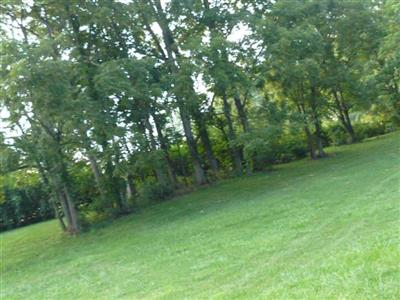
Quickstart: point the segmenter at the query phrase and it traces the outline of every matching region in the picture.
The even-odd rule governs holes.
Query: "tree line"
[[[394,0],[381,1],[367,0],[280,0],[276,1],[254,0],[121,1],[113,0],[39,0],[34,1],[8,0],[1,2],[1,103],[2,115],[0,186],[1,230],[56,216],[65,231],[75,234],[90,223],[115,217],[135,210],[147,200],[159,200],[229,176],[242,176],[270,168],[274,164],[308,156],[312,159],[326,157],[324,147],[330,144],[353,143],[366,137],[393,130],[400,124],[400,50],[400,5]]]

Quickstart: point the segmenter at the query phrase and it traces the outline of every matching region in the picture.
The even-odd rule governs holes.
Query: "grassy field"
[[[232,179],[144,210],[137,214],[120,219],[105,227],[73,238],[61,235],[57,223],[53,221],[35,225],[1,234],[1,299],[200,299],[218,298],[230,299],[400,299],[400,231],[400,133],[398,132],[354,145],[328,149],[332,157],[318,161],[304,160],[278,166],[275,171],[244,178]]]

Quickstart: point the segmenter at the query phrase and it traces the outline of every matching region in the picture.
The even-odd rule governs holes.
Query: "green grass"
[[[278,166],[275,171],[246,178],[232,179],[144,210],[138,214],[119,219],[112,224],[77,237],[69,237],[61,235],[57,223],[52,221],[0,234],[2,255],[1,268],[1,299],[195,299],[221,298],[231,299],[400,299],[399,249],[400,201],[400,133],[397,132],[355,145],[328,149],[332,157],[318,161],[304,160]]]

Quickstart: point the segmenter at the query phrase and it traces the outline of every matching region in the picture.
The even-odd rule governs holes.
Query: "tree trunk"
[[[143,120],[146,128],[149,134],[149,136],[151,148],[152,151],[157,151],[157,144],[154,137],[153,133],[153,129],[148,119],[146,118]],[[156,166],[154,170],[158,181],[161,185],[166,186],[167,184],[167,179],[165,174],[163,170],[158,166]]]
[[[311,133],[309,128],[306,114],[304,105],[303,104],[299,104],[297,105],[299,113],[302,115],[304,124],[304,131],[306,135],[307,143],[308,148],[310,156],[311,159],[314,160],[317,158],[315,151],[312,134]]]
[[[341,101],[340,99],[341,106],[343,109],[344,118],[345,118],[347,126],[347,130],[350,136],[350,142],[352,143],[356,141],[356,136],[352,125],[351,120],[349,116],[349,109],[345,102],[344,101],[343,93],[340,91],[340,95]]]
[[[351,143],[355,142],[356,139],[354,130],[353,129],[349,116],[347,107],[344,104],[339,98],[336,90],[335,89],[332,93],[334,97],[339,119],[341,122],[344,128],[347,132],[349,134],[350,142]]]
[[[58,210],[57,203],[62,201],[57,201],[57,192],[52,189],[52,186],[48,177],[46,174],[45,167],[42,166],[39,159],[35,158],[35,162],[39,171],[39,173],[46,188],[50,195],[50,201],[54,211],[55,216],[59,221],[61,229],[65,232],[66,230],[66,226],[63,219]]]
[[[177,98],[177,102],[186,139],[191,157],[192,157],[194,170],[195,180],[198,185],[206,184],[207,181],[196,146],[193,136],[192,127],[189,114],[186,107],[184,99],[182,99],[181,95],[175,95]],[[167,66],[172,74],[178,74],[178,65],[173,55],[174,52],[177,57],[180,54],[176,45],[166,17],[161,4],[160,0],[154,0],[155,9],[151,3],[149,8],[153,9],[157,22],[160,26],[167,55],[163,54],[166,60]]]
[[[106,203],[107,199],[107,192],[104,186],[104,185],[101,172],[96,159],[95,158],[90,152],[90,149],[87,154],[88,154],[88,157],[91,169],[94,176],[95,181],[100,194],[101,200],[102,198],[103,203]]]
[[[193,164],[196,184],[201,185],[205,184],[208,182],[207,181],[203,167],[201,166],[201,162],[200,157],[198,153],[193,135],[189,117],[188,116],[184,109],[180,109],[180,114],[185,134],[190,154],[193,160],[192,162]]]
[[[59,221],[60,226],[64,233],[67,229],[63,219],[58,210],[57,203],[56,205],[57,201],[55,200],[55,196],[53,194],[50,201],[54,211],[55,216]]]
[[[250,132],[250,127],[247,115],[245,109],[244,105],[241,101],[239,96],[235,94],[234,101],[237,110],[240,122],[242,126],[243,132],[246,133]],[[245,160],[246,172],[249,176],[252,172],[252,166],[256,163],[252,160],[251,163],[247,160]]]
[[[56,143],[56,151],[57,155],[54,172],[55,178],[54,186],[57,191],[60,200],[62,205],[63,210],[67,220],[67,231],[71,234],[78,234],[80,231],[78,219],[76,209],[73,202],[71,195],[69,191],[69,182],[70,184],[69,175],[64,161],[64,157],[61,146],[61,135],[58,135],[54,140]]]
[[[174,187],[178,187],[178,182],[176,176],[175,170],[172,163],[169,153],[169,149],[166,140],[162,131],[161,125],[155,113],[152,113],[152,115],[155,125],[160,146],[164,154],[164,158],[166,162],[167,166],[167,170],[170,181],[173,185]]]
[[[118,211],[120,213],[124,212],[125,209],[121,193],[120,185],[120,181],[116,176],[115,178],[114,172],[115,168],[110,158],[108,158],[106,163],[105,170],[107,186],[107,192],[108,190],[111,197],[112,195],[112,200],[114,200]]]
[[[136,192],[136,187],[135,185],[133,176],[130,173],[129,175],[128,173],[126,182],[127,186],[126,196],[127,200],[128,200],[132,199],[135,195],[137,191]]]
[[[243,133],[244,131],[246,133],[250,131],[250,127],[245,109],[245,108],[238,95],[237,94],[234,98],[234,102],[238,113],[239,119],[243,129]]]
[[[186,166],[185,161],[182,154],[180,150],[180,146],[178,142],[177,146],[179,161],[180,161],[181,171],[184,178],[185,185],[188,186],[189,186],[190,183],[188,179],[189,175]]]
[[[216,160],[213,152],[211,143],[209,137],[204,118],[201,116],[199,112],[197,112],[195,118],[201,141],[204,147],[206,157],[209,164],[209,165],[214,173],[218,173],[218,164]]]
[[[72,234],[78,234],[80,230],[79,229],[77,213],[73,202],[68,188],[65,183],[62,192],[65,196],[66,204],[69,214],[70,218],[70,222],[68,225],[68,231]]]
[[[321,158],[326,156],[326,154],[323,149],[322,134],[321,126],[317,105],[317,101],[316,96],[317,98],[317,92],[315,87],[311,87],[311,106],[313,117],[314,124],[315,128],[316,137],[316,141],[318,152],[318,157],[322,157]]]
[[[306,125],[305,124],[304,129],[307,139],[308,149],[309,147],[310,158],[313,160],[317,159],[317,155],[316,154],[314,145],[313,141],[313,137],[310,131],[308,126]]]
[[[102,104],[98,91],[96,90],[94,78],[96,71],[96,66],[91,61],[90,55],[93,45],[94,44],[88,45],[82,40],[82,34],[80,30],[80,20],[71,10],[70,4],[68,1],[63,4],[68,17],[68,21],[71,26],[71,32],[73,35],[73,41],[79,54],[78,62],[85,66],[84,71],[89,98],[94,108],[98,109],[97,112],[102,118],[107,119],[111,115],[107,107]],[[94,174],[96,183],[98,187],[102,200],[107,204],[108,197],[114,194],[117,205],[122,210],[121,194],[115,180],[113,175],[110,176],[106,168],[105,173],[109,178],[103,181],[100,170],[94,157],[89,158],[92,170]],[[90,143],[85,142],[88,139],[85,128],[81,128],[81,137],[84,141],[86,150],[90,153]],[[106,130],[99,130],[101,133],[101,138],[103,141],[103,152],[107,147],[107,137]],[[109,159],[108,163],[113,164]]]
[[[326,154],[323,149],[323,142],[321,137],[322,135],[321,127],[320,122],[318,118],[315,119],[316,138],[316,139],[318,151],[318,157],[322,157],[321,158],[326,156]]]
[[[347,108],[345,108],[344,111],[344,116],[346,120],[347,126],[347,130],[350,137],[350,143],[352,143],[356,142],[357,138],[354,131],[349,115],[349,112]]]
[[[225,92],[224,91],[223,98],[223,108],[225,117],[227,121],[228,127],[228,133],[229,141],[233,159],[234,161],[235,171],[237,175],[241,176],[243,173],[242,163],[241,156],[240,152],[237,146],[232,143],[234,143],[236,139],[236,135],[234,129],[232,120],[231,115],[231,111],[229,103]]]
[[[64,216],[66,218],[67,224],[67,230],[68,228],[72,222],[70,213],[68,207],[65,197],[65,195],[59,190],[57,193],[60,200],[61,205]]]
[[[76,209],[73,202],[69,189],[69,184],[70,182],[68,173],[64,162],[63,155],[60,145],[60,139],[58,144],[57,151],[59,157],[57,158],[59,159],[57,167],[58,174],[57,175],[59,179],[59,184],[56,185],[59,192],[60,198],[62,202],[64,211],[67,217],[67,229],[70,234],[78,234],[80,231],[78,219]]]

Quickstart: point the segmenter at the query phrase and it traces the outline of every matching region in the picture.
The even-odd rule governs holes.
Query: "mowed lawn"
[[[1,234],[1,299],[211,299],[400,299],[400,133],[396,132],[357,144],[329,149],[330,157],[319,161],[304,160],[277,166],[274,171],[243,178],[228,180],[193,193],[143,210],[139,213],[118,220],[111,224],[76,237],[63,236],[54,220]]]

